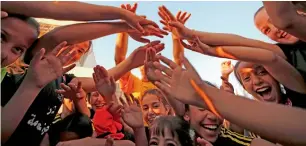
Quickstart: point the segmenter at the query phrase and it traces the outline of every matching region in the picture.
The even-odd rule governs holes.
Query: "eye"
[[[168,144],[166,145],[168,146],[176,146],[174,144],[170,143]]]
[[[151,141],[149,145],[152,146],[157,146],[159,144],[157,142],[153,141],[152,142]]]
[[[22,54],[23,53],[25,49],[18,47],[14,47],[16,48],[12,48],[13,53],[18,54]]]
[[[270,28],[266,28],[268,29],[265,29],[263,33],[266,34],[270,33],[271,29]]]
[[[143,111],[147,111],[148,109],[148,107],[147,106],[143,106],[142,110],[143,108]]]
[[[160,106],[160,104],[156,103],[157,104],[153,104],[153,108],[159,108]]]
[[[244,76],[243,81],[247,81],[246,82],[250,80],[250,77],[248,76],[246,77],[245,78]]]
[[[265,75],[267,72],[263,70],[262,70],[258,72],[258,75]]]

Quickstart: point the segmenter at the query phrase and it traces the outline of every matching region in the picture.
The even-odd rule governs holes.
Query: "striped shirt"
[[[232,131],[226,128],[222,127],[220,133],[219,137],[213,145],[216,146],[250,146],[251,142],[253,139],[254,138],[247,137],[245,136]]]

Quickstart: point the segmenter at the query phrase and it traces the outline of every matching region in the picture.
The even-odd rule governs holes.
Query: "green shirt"
[[[1,68],[1,83],[2,81],[5,76],[7,72],[6,68]]]

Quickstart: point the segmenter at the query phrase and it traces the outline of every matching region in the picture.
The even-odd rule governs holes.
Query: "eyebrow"
[[[177,145],[178,145],[176,141],[174,140],[172,139],[174,138],[165,138],[165,141],[169,141],[173,142]]]

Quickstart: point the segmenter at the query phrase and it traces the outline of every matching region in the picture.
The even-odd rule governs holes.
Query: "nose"
[[[259,86],[260,85],[263,83],[261,78],[255,75],[252,75],[252,81],[253,85]]]
[[[212,113],[208,113],[207,115],[207,119],[211,121],[212,122],[217,122],[217,117]]]

